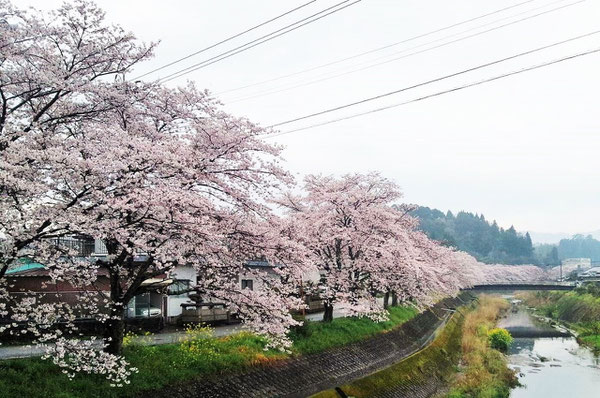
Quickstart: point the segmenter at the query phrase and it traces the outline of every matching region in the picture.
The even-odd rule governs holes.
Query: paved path
[[[39,356],[44,355],[45,349],[34,345],[30,346],[16,345],[0,345],[0,360],[5,359],[23,358]],[[155,345],[178,343],[185,335],[185,331],[181,330],[172,330],[167,329],[166,331],[138,338],[142,344]],[[213,327],[215,336],[220,337],[233,334],[243,330],[242,324],[235,324],[233,325],[218,325]],[[313,321],[320,321],[324,313],[320,313],[306,314],[306,319]],[[343,312],[334,310],[334,318],[343,317]],[[101,339],[96,339],[93,344],[100,349],[102,343]]]

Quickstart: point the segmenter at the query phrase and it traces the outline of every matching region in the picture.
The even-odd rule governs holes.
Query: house
[[[263,260],[252,260],[244,262],[244,268],[248,270],[247,272],[242,272],[238,277],[241,288],[253,290],[262,288],[262,282],[260,279],[256,279],[251,271],[256,270],[265,273],[269,276],[275,278],[279,278],[279,275],[276,271],[277,265],[268,264],[270,262]],[[313,296],[304,293],[303,288],[306,284],[317,283],[321,277],[318,271],[315,271],[311,273],[305,273],[297,282],[300,290],[298,293],[303,299],[308,308],[299,310],[299,312],[313,312],[323,310],[323,304],[318,296]]]
[[[83,288],[75,286],[68,282],[62,281],[53,282],[48,269],[42,264],[23,259],[19,265],[8,270],[5,276],[8,286],[9,298],[16,300],[28,296],[36,297],[38,303],[63,302],[77,308],[84,295],[101,299],[110,297],[110,282],[108,272],[105,268],[100,267],[97,271],[97,278],[93,284],[93,288],[87,287]],[[137,295],[128,303],[124,314],[128,325],[150,330],[161,330],[165,323],[164,315],[169,301],[165,299],[167,286],[172,282],[164,275],[143,281],[141,287],[144,292]],[[105,258],[108,254],[106,247],[102,241],[80,236],[52,239],[55,243],[76,251],[76,257],[81,260],[93,262]],[[76,313],[78,323],[85,325],[85,330],[90,328],[96,331],[100,327],[90,314],[80,309]],[[8,317],[0,321],[8,323]],[[141,255],[140,260],[145,256]]]
[[[177,266],[170,274],[169,276],[172,281],[168,288],[168,294],[163,297],[165,312],[165,322],[171,324],[177,323],[177,319],[182,313],[182,304],[191,303],[192,301],[190,297],[192,288],[197,285],[198,274],[195,268],[191,266]]]
[[[23,259],[21,265],[7,271],[5,276],[7,283],[9,295],[17,300],[22,297],[34,295],[39,299],[39,303],[60,301],[73,305],[79,304],[81,295],[86,294],[89,290],[76,287],[67,282],[59,281],[54,284],[51,279],[49,271],[44,265]],[[110,293],[108,273],[104,269],[99,269],[97,279],[94,285],[95,292],[91,292],[92,295],[101,296],[101,295]],[[82,317],[86,314],[80,314]]]
[[[194,290],[200,276],[192,265],[176,266],[169,274],[146,280],[141,284],[148,287],[146,291],[135,296],[126,306],[125,317],[129,325],[148,325],[152,329],[160,329],[163,325],[180,323],[182,315],[186,308],[192,310],[197,314],[210,312],[211,316],[207,320],[230,320],[230,315],[224,303],[213,302],[204,297],[204,301]],[[66,282],[51,283],[49,272],[42,264],[31,262],[24,259],[22,264],[9,270],[6,276],[11,286],[9,292],[14,298],[32,294],[39,297],[40,302],[64,302],[74,305],[79,304],[82,294],[88,294],[109,297],[110,293],[109,275],[106,269],[99,268],[93,291],[76,287]],[[106,258],[109,254],[102,240],[79,236],[55,238],[56,244],[75,250],[78,258],[92,262]],[[263,288],[262,278],[256,278],[256,270],[272,278],[279,278],[276,265],[271,264],[264,260],[249,260],[244,263],[243,271],[237,276],[240,289],[256,290]],[[305,296],[301,289],[298,294],[303,295],[310,311],[322,309],[322,304],[318,297]],[[315,275],[305,275],[298,283],[299,287],[307,282],[318,281],[319,277],[317,272]],[[77,315],[82,320],[92,321],[89,315],[82,313]],[[144,255],[140,253],[139,260],[144,261]]]
[[[103,268],[99,268],[97,272],[97,278],[93,285],[93,289],[77,287],[66,281],[59,281],[53,283],[48,269],[39,263],[25,263],[19,267],[9,270],[6,274],[9,296],[17,301],[21,298],[35,296],[38,303],[63,302],[69,304],[76,309],[83,295],[95,297],[99,299],[110,297],[110,284],[108,272]],[[129,302],[125,311],[125,316],[127,324],[143,326],[154,330],[160,329],[164,326],[163,314],[165,310],[165,304],[163,298],[165,294],[161,291],[171,282],[167,279],[157,279],[142,281],[142,287],[146,286],[150,288],[145,292],[137,295]],[[80,322],[85,323],[93,322],[90,314],[80,310],[76,314]]]
[[[579,274],[584,271],[592,267],[592,263],[590,258],[566,258],[561,261],[561,264],[564,270],[570,270],[568,272],[576,271],[578,275]]]
[[[600,267],[594,267],[580,274],[579,277],[582,279],[596,279],[600,278]]]

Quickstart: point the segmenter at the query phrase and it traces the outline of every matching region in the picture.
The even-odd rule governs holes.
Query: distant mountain
[[[533,244],[558,244],[561,239],[569,239],[576,234],[563,233],[559,232],[557,233],[553,233],[539,232],[529,231]],[[600,240],[600,230],[596,230],[591,232],[582,233],[580,234],[585,236],[590,235],[596,239]]]
[[[497,225],[496,221],[488,222],[482,214],[477,214],[461,211],[455,215],[449,211],[445,213],[439,210],[426,207],[418,207],[411,214],[419,219],[419,226],[430,238],[469,253],[480,261],[487,263],[518,264],[530,264],[536,262],[531,239],[528,233],[523,234],[517,233],[513,226],[505,230]]]
[[[565,233],[553,233],[537,232],[529,231],[533,244],[558,244],[561,239],[566,239],[571,237],[571,234]]]

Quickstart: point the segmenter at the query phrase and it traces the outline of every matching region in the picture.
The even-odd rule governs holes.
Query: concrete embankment
[[[352,382],[317,394],[310,398],[344,398],[348,397],[365,398],[428,398],[446,393],[462,354],[461,346],[464,317],[462,313],[458,312],[453,315],[436,337],[433,342],[422,350],[395,364],[385,369]]]
[[[179,398],[201,397],[205,398],[230,397],[305,397],[323,390],[332,389],[389,367],[419,351],[429,344],[450,318],[453,309],[470,302],[474,297],[466,292],[457,298],[444,300],[392,331],[380,334],[365,340],[315,354],[296,357],[253,368],[245,373],[216,376],[212,378],[192,381],[144,394],[144,396]],[[417,398],[422,395],[409,395]]]

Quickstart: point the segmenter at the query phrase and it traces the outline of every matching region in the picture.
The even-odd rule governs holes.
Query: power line
[[[430,84],[438,82],[474,71],[498,64],[517,58],[534,53],[560,45],[587,37],[600,33],[600,29],[592,32],[577,36],[564,40],[530,50],[497,60],[486,63],[437,78],[389,92],[347,104],[292,119],[269,126],[270,127],[276,127],[317,116],[354,106],[403,92]]]
[[[312,0],[277,16],[229,37],[211,45],[195,52],[180,58],[143,74],[131,79],[132,80],[136,80],[163,69],[183,61],[206,51],[232,40],[261,27],[281,18],[305,7],[313,3],[317,0]]]
[[[362,0],[357,0],[340,8],[334,9],[337,7],[349,1],[350,0],[345,0],[310,16],[295,22],[275,31],[220,54],[216,56],[171,74],[161,79],[163,83],[169,81],[210,65],[245,51],[281,36],[336,12],[340,11],[361,1]],[[309,19],[332,9],[333,10],[323,15],[311,20]],[[293,26],[298,24],[308,20],[309,21],[295,27]]]
[[[184,75],[205,67],[245,51],[293,31],[351,6],[358,3],[363,0],[356,0],[339,8],[339,6],[351,0],[345,0],[308,17],[304,18],[275,31],[213,57],[190,66],[179,71],[173,73],[159,80],[163,83],[180,77]],[[319,15],[324,13],[324,15]]]
[[[532,66],[506,73],[482,80],[449,89],[424,96],[411,100],[383,107],[378,108],[368,111],[351,115],[304,127],[292,130],[271,134],[265,138],[270,138],[325,125],[366,115],[405,105],[450,93],[462,90],[468,88],[497,80],[518,74],[548,66],[569,60],[600,52],[600,48],[586,51]]]
[[[353,59],[372,53],[376,52],[425,37],[477,20],[526,4],[537,0],[528,0],[506,7],[456,23],[425,33],[421,34],[387,45],[370,50],[334,61],[289,74],[239,87],[230,89],[215,94],[218,95],[251,87],[279,80],[319,69]]]
[[[513,21],[482,31],[453,40],[431,47],[404,55],[399,57],[368,65],[360,68],[294,85],[275,90],[259,92],[255,95],[240,98],[225,102],[230,104],[270,95],[294,89],[311,85],[336,78],[359,72],[379,66],[383,65],[437,49],[458,42],[481,35],[519,23],[556,11],[579,4],[587,0],[578,0],[578,1],[548,10]],[[447,36],[400,51],[378,59],[386,58],[393,55],[402,53],[444,40],[449,38],[494,24],[503,20],[517,16],[546,7],[549,5],[565,1],[566,0],[559,0],[552,3],[516,14],[509,17],[505,17],[464,31]]]

